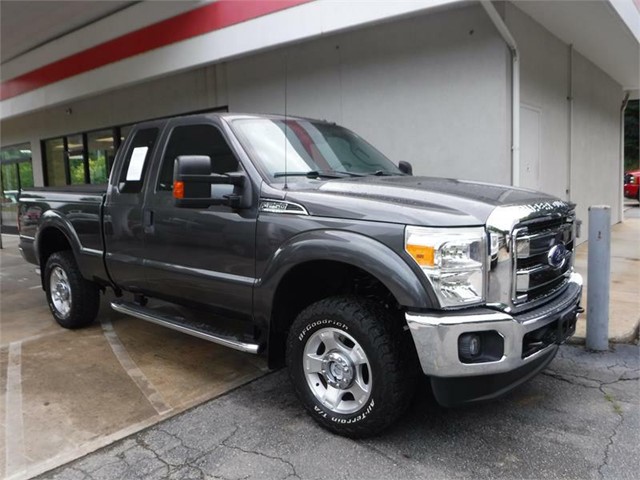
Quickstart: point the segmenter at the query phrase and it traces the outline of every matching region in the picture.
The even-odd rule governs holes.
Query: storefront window
[[[45,186],[58,186],[84,184],[106,184],[114,162],[117,150],[126,140],[134,126],[130,124],[89,132],[85,132],[42,141],[42,148],[44,156],[45,176]],[[31,164],[20,167],[25,169],[25,175],[31,172]],[[218,109],[212,109],[209,111],[227,111],[225,107]]]
[[[84,149],[82,135],[75,135],[67,137],[67,149],[69,161],[69,168],[71,184],[85,184]]]
[[[103,184],[107,183],[109,172],[114,160],[115,152],[114,138],[112,130],[100,130],[102,131],[91,132],[87,134],[90,183],[95,184]]]
[[[2,180],[3,186],[3,191],[15,191],[19,190],[18,171],[15,163],[9,164],[5,164],[3,163],[1,167]]]
[[[30,144],[27,143],[14,146],[4,147],[0,150],[0,184],[1,188],[0,205],[0,209],[2,232],[9,233],[15,233],[17,230],[17,199],[19,191],[23,188],[33,187],[32,158]]]
[[[33,168],[32,161],[30,156],[28,161],[18,163],[19,172],[19,176],[21,188],[29,188],[34,186],[33,173]]]
[[[52,186],[63,186],[67,184],[65,170],[65,163],[64,138],[56,138],[44,142],[45,146],[46,169],[47,175],[47,185]]]

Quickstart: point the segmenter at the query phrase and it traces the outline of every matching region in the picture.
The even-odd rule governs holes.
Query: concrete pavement
[[[391,430],[379,437],[362,441],[355,441],[335,436],[319,428],[306,414],[295,398],[284,371],[276,372],[41,477],[50,480],[153,479],[440,479],[444,478],[609,479],[621,480],[637,478],[640,431],[639,346],[617,345],[614,351],[598,354],[586,353],[582,347],[564,346],[546,371],[507,396],[495,402],[458,409],[443,409],[433,402],[424,386],[407,415]]]
[[[33,266],[23,261],[17,249],[17,237],[4,235],[4,249],[0,251],[0,465],[0,478],[24,479],[59,466],[256,378],[266,373],[266,364],[263,358],[242,353],[158,326],[116,313],[109,308],[110,295],[103,298],[97,322],[89,328],[72,331],[61,328],[53,320]]]

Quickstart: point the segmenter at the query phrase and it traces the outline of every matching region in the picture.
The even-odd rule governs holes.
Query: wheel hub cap
[[[332,412],[340,414],[351,414],[357,412],[365,406],[371,395],[372,389],[372,377],[370,363],[364,350],[358,342],[347,332],[331,327],[325,327],[316,331],[308,338],[303,350],[302,366],[310,392],[321,405]]]
[[[337,351],[333,351],[324,355],[322,362],[322,369],[321,371],[328,384],[336,388],[343,389],[347,389],[353,383],[354,375],[354,366],[352,361],[345,355]]]
[[[51,302],[58,315],[65,318],[70,314],[72,301],[71,296],[71,290],[68,278],[66,274],[62,268],[56,266],[51,273],[49,286],[51,294]]]

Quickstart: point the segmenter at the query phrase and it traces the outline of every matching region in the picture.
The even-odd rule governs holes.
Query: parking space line
[[[169,412],[173,409],[167,405],[159,391],[155,387],[151,381],[146,377],[128,353],[116,333],[110,320],[108,319],[101,319],[101,323],[104,335],[108,342],[114,354],[125,371],[154,408],[158,414],[162,415]]]
[[[7,476],[12,473],[20,472],[26,465],[24,440],[22,393],[21,360],[21,341],[13,342],[9,345],[7,370],[5,420],[5,472]]]
[[[58,329],[60,330],[56,330],[39,334],[24,338],[20,339],[20,343],[24,345],[24,344],[35,341],[55,335],[61,334],[67,332],[68,334],[68,330],[62,329]],[[5,344],[0,343],[0,347],[4,347]]]

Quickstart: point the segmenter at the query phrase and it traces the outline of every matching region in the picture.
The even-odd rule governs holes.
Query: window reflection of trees
[[[33,176],[31,148],[29,143],[0,148],[0,222],[2,233],[16,233],[17,229],[17,200],[19,191],[24,188],[28,188],[34,186]]]

